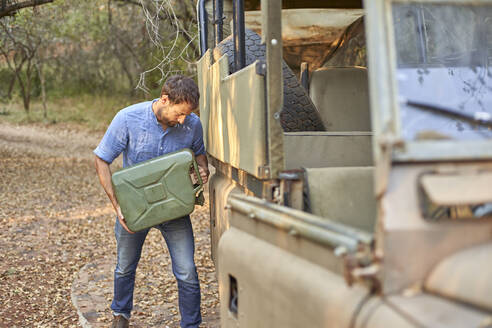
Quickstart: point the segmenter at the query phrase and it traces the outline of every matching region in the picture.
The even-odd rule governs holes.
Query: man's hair
[[[171,103],[176,104],[180,104],[184,102],[189,103],[193,109],[197,109],[199,102],[199,98],[200,96],[198,87],[192,78],[181,75],[173,75],[167,79],[162,88],[161,96],[167,95]]]

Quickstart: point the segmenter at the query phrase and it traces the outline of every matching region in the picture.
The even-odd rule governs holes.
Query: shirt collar
[[[152,117],[152,119],[156,125],[160,126],[160,124],[152,108],[153,104],[160,99],[158,98],[157,98],[153,100],[152,101],[149,107],[150,107],[150,114]]]

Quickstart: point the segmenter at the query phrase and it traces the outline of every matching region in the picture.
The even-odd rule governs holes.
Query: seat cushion
[[[310,209],[313,214],[323,217],[369,232],[373,233],[376,216],[376,201],[374,193],[373,172],[373,167],[334,167],[330,168],[314,168],[306,169],[307,184]]]
[[[368,86],[367,69],[362,67],[324,67],[314,71],[311,76],[310,86],[309,91],[311,99],[317,108],[327,131],[371,131],[371,126],[369,104]]]

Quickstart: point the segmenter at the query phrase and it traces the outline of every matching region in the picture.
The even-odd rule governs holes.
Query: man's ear
[[[164,105],[167,105],[169,102],[170,101],[168,95],[161,95],[160,100]]]

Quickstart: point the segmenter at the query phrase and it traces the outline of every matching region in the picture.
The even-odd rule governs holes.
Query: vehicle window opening
[[[237,281],[235,277],[231,275],[229,275],[229,311],[235,315],[236,316],[237,316],[238,310],[238,294]]]
[[[429,221],[438,222],[436,221],[450,220],[479,219],[492,218],[492,203],[487,203],[475,205],[470,204],[466,205],[450,205],[446,206],[433,203],[425,193],[422,193],[420,199],[421,203],[420,204],[423,218]]]
[[[492,178],[491,174],[447,174],[425,173],[419,179],[419,204],[423,218],[429,221],[436,222],[444,220],[483,219],[492,217],[492,203],[489,196],[485,197],[488,193],[490,182]],[[454,186],[451,190],[448,186]]]
[[[424,4],[416,3],[394,4],[392,10],[394,25],[395,44],[397,61],[396,76],[400,102],[401,133],[404,140],[442,140],[446,139],[467,140],[488,139],[492,138],[492,132],[489,123],[492,113],[490,106],[492,99],[490,90],[492,85],[490,70],[490,50],[492,43],[489,37],[491,31],[492,7],[463,4]],[[483,124],[476,124],[477,120]]]

